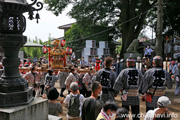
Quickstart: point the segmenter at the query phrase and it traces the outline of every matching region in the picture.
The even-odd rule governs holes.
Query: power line
[[[114,26],[114,27],[104,30],[100,32],[96,33],[95,34],[84,37],[82,37],[78,39],[73,40],[73,41],[68,42],[66,43],[70,43],[82,40],[83,39],[85,39],[98,35],[110,30],[115,28],[116,27],[118,26]],[[146,13],[154,7],[151,7],[151,8],[144,12],[126,21],[118,25],[122,25],[131,21],[137,18]]]

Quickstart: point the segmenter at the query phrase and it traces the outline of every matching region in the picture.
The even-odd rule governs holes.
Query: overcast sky
[[[68,16],[67,17],[67,13],[72,7],[73,6],[68,6],[70,7],[66,8],[64,12],[58,16],[55,16],[51,11],[47,11],[45,7],[40,11],[39,10],[40,19],[38,24],[37,24],[35,19],[33,20],[29,20],[28,18],[28,14],[26,13],[24,14],[26,18],[26,31],[22,34],[25,35],[29,38],[33,39],[37,36],[39,38],[43,41],[47,41],[50,33],[52,35],[50,36],[54,38],[63,37],[64,33],[64,31],[57,28],[58,26],[75,22],[75,19],[73,19]],[[29,2],[27,3],[31,3],[31,1],[30,0],[26,0]],[[41,2],[44,0],[36,0]],[[34,18],[36,13],[37,12],[34,12]]]

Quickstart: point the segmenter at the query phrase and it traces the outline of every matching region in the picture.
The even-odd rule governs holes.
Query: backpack
[[[79,78],[78,82],[79,88],[80,90],[84,88],[85,88],[85,87],[84,83],[82,83],[84,75],[84,73],[81,78]]]
[[[80,113],[79,106],[80,108],[80,99],[79,101],[80,94],[76,95],[78,96],[73,96],[71,93],[70,98],[68,109],[68,115],[72,116],[73,117],[79,117]]]

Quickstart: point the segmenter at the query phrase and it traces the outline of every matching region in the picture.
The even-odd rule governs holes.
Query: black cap
[[[55,87],[51,87],[48,92],[47,95],[48,99],[51,100],[55,100],[59,97],[59,93]]]

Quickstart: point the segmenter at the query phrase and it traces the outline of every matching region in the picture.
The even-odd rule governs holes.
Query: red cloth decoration
[[[100,60],[99,59],[97,60],[96,61],[95,69],[96,71],[100,70]]]

